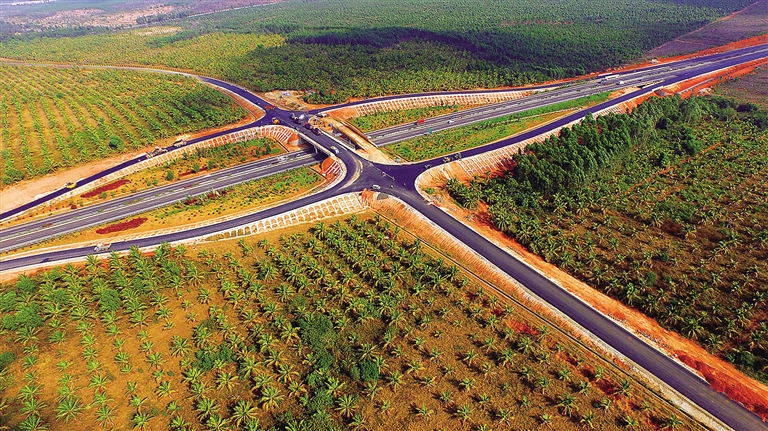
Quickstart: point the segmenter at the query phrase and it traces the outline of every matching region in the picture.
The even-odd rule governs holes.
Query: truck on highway
[[[423,125],[425,121],[425,119],[421,119],[417,120],[414,124],[418,126],[419,125]]]
[[[148,159],[167,152],[167,149],[156,146],[155,149],[147,153],[147,159]]]
[[[186,145],[186,141],[183,139],[178,139],[173,143],[173,147],[178,148],[182,146]]]
[[[102,252],[106,251],[111,247],[111,243],[104,244],[98,243],[94,248],[94,252]]]

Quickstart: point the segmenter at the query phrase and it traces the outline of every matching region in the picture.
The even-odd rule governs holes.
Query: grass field
[[[729,80],[717,85],[714,89],[716,94],[738,100],[744,103],[752,103],[759,106],[764,110],[768,110],[768,66],[764,66],[756,69],[753,73],[733,79]]]
[[[489,212],[495,225],[535,253],[612,296],[656,319],[661,325],[690,338],[759,380],[768,381],[768,316],[765,305],[768,295],[768,190],[763,186],[768,172],[768,112],[723,99],[692,98],[686,101],[671,98],[647,101],[632,114],[595,120],[574,128],[518,157],[514,172],[467,187],[454,184],[452,195],[469,208],[481,199],[491,204]]]
[[[317,223],[311,230],[195,246],[197,252],[164,246],[149,256],[134,250],[126,257],[90,258],[83,269],[69,265],[1,287],[0,315],[6,347],[0,350],[0,384],[7,403],[0,424],[23,429],[44,425],[51,429],[294,429],[317,430],[356,429],[448,429],[463,430],[549,427],[556,429],[584,427],[611,430],[623,427],[700,429],[695,423],[682,424],[681,416],[611,364],[594,355],[534,315],[497,298],[448,260],[377,217],[367,220],[352,216],[346,222]]]
[[[0,167],[0,178],[5,185],[31,178],[100,158],[145,147],[175,135],[229,124],[243,118],[247,113],[233,101],[219,92],[192,79],[184,77],[124,71],[68,69],[37,67],[0,66],[0,151],[3,161]]]
[[[424,160],[479,146],[514,135],[537,125],[545,123],[564,115],[563,111],[595,105],[608,99],[609,93],[603,93],[597,95],[581,98],[571,101],[559,103],[466,126],[458,127],[406,140],[384,147],[384,151],[388,153],[410,161]]]

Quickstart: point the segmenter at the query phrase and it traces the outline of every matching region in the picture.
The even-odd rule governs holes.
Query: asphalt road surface
[[[375,184],[380,185],[383,191],[401,199],[477,253],[490,261],[544,300],[567,315],[576,322],[656,376],[717,418],[736,430],[768,430],[767,426],[754,414],[710,388],[707,383],[585,304],[517,260],[440,209],[426,203],[416,190],[414,181],[424,171],[422,164],[436,166],[444,162],[439,158],[415,164],[397,165],[381,165],[364,160],[326,135],[311,136],[317,145],[328,150],[333,144],[340,148],[339,157],[348,170],[345,178],[333,187],[316,194],[256,213],[221,223],[161,236],[112,244],[112,250],[126,250],[131,246],[150,247],[163,242],[172,242],[201,237],[295,209],[342,193],[358,192]],[[462,152],[464,158],[512,144],[555,129],[587,114],[613,106],[647,91],[669,85],[725,67],[768,56],[768,44],[761,47],[739,50],[742,57],[719,55],[698,59],[700,66],[690,67],[673,77],[650,85],[646,88],[567,116],[557,121],[516,137]],[[15,259],[0,261],[0,269],[8,269],[87,256],[93,251],[89,246]],[[269,103],[233,85],[214,80],[216,84],[225,87],[263,107]],[[273,115],[285,122],[291,113],[275,110]]]
[[[708,59],[696,61],[692,60],[685,62],[680,68],[667,65],[641,70],[609,75],[590,80],[580,81],[568,86],[552,89],[514,100],[487,105],[424,119],[423,124],[410,123],[397,125],[367,133],[368,139],[378,146],[390,145],[401,141],[436,132],[505,116],[584,97],[629,87],[642,87],[652,83],[672,79],[685,74],[694,73],[698,70],[710,68],[714,61]],[[731,53],[718,61],[731,60],[750,55],[755,51],[744,53]]]
[[[21,224],[0,230],[0,253],[8,251],[41,241],[75,232],[149,211],[181,201],[191,196],[198,196],[215,190],[219,190],[255,179],[263,178],[287,170],[318,163],[323,159],[312,150],[301,151],[262,159],[197,177],[141,191],[117,198],[27,223]]]

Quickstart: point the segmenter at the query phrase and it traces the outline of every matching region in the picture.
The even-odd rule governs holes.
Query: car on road
[[[339,154],[339,149],[335,146],[331,146],[330,149],[332,151],[336,154]]]
[[[98,243],[94,248],[94,252],[100,252],[107,251],[111,246],[111,244],[104,244]]]
[[[456,120],[450,119],[447,121],[448,124],[452,124],[456,122],[454,121]]]
[[[65,184],[65,188],[69,189],[73,189],[77,186],[77,182],[75,181],[73,182],[68,182]]]
[[[379,190],[382,188],[379,185],[375,184],[371,186],[372,190]]]
[[[277,125],[281,124],[280,123],[280,120],[277,118],[273,117],[271,120],[271,123]]]

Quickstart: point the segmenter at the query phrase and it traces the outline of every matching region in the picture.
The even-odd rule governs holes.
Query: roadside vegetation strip
[[[123,430],[141,422],[147,428],[211,427],[217,423],[241,423],[250,428],[294,428],[303,422],[313,429],[335,429],[343,427],[395,428],[404,421],[425,421],[449,429],[504,426],[568,428],[582,424],[612,431],[625,423],[635,426],[657,424],[679,429],[702,429],[695,423],[681,424],[680,414],[654,398],[643,387],[528,312],[486,292],[458,268],[422,248],[420,241],[407,239],[386,221],[352,216],[343,221],[317,224],[309,231],[292,229],[257,238],[225,241],[188,248],[163,245],[147,256],[133,248],[125,257],[114,254],[102,261],[91,256],[83,267],[69,265],[2,285],[0,317],[7,342],[0,353],[8,398],[7,424],[24,429],[30,421],[54,430],[68,422],[93,430],[102,422]],[[73,384],[76,376],[86,376],[87,384]],[[38,407],[30,413],[23,407],[31,402]]]
[[[83,194],[79,196],[84,199],[94,198],[98,196],[102,198],[106,198],[106,192],[115,190],[120,188],[125,185],[130,183],[130,180],[124,179],[120,179],[122,180],[115,181],[105,185]]]
[[[537,125],[551,121],[563,115],[561,111],[592,106],[608,99],[610,93],[602,93],[595,95],[555,104],[481,122],[470,125],[458,127],[410,139],[383,147],[383,151],[410,161],[424,160],[479,146],[514,135]]]
[[[458,111],[469,107],[470,106],[452,105],[438,106],[418,108],[413,108],[395,111],[383,112],[379,112],[358,117],[351,118],[347,120],[360,130],[364,132],[386,128],[391,126],[414,121],[424,118],[428,118]]]
[[[588,120],[540,144],[529,146],[525,155],[517,157],[516,168],[503,177],[473,182],[468,186],[452,180],[447,188],[461,206],[472,207],[483,201],[490,203],[489,214],[494,224],[531,250],[612,296],[656,319],[661,325],[695,341],[758,380],[768,383],[768,345],[762,341],[768,336],[768,327],[763,307],[768,298],[765,287],[768,283],[768,193],[762,185],[768,172],[768,111],[755,110],[753,105],[741,105],[725,99],[693,98],[683,101],[677,98],[653,99],[640,105],[632,114]],[[754,401],[746,393],[733,393],[727,395],[755,409]],[[768,416],[768,406],[762,405],[758,413]]]
[[[0,153],[2,160],[0,167],[0,181],[5,185],[32,178],[101,158],[137,150],[171,138],[176,135],[230,124],[244,117],[247,113],[231,99],[216,90],[187,77],[116,70],[94,70],[24,66],[0,66],[0,87],[3,95],[0,99]]]
[[[96,229],[95,233],[102,235],[111,234],[133,229],[138,227],[142,225],[147,221],[147,217],[138,217],[132,219],[121,222],[110,224],[102,228]]]

